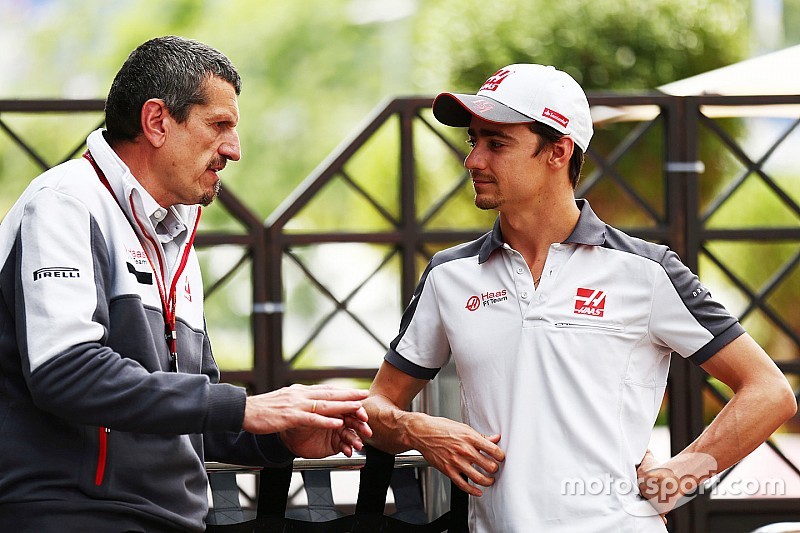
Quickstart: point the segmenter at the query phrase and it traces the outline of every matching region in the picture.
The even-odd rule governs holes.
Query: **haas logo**
[[[483,292],[479,295],[473,295],[468,298],[465,308],[471,312],[476,311],[480,306],[487,307],[503,302],[508,301],[508,291],[504,288],[499,290]]]
[[[487,79],[480,89],[479,91],[496,91],[499,86],[513,71],[501,69]]]
[[[576,294],[574,312],[576,314],[587,315],[599,317],[603,317],[606,298],[606,291],[584,288],[578,288]]]

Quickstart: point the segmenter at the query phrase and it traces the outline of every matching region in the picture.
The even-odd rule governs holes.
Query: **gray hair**
[[[171,115],[179,122],[185,121],[192,105],[205,103],[204,82],[212,77],[217,77],[230,83],[238,96],[241,90],[240,76],[228,58],[216,49],[197,41],[174,36],[166,36],[149,40],[138,47],[130,54],[114,78],[105,106],[107,135],[110,142],[122,140],[133,141],[141,132],[141,109],[147,100],[154,98],[163,100]]]

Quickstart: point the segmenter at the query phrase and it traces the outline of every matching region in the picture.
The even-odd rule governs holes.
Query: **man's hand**
[[[362,438],[369,438],[373,433],[366,420],[366,413],[362,408],[355,415],[343,417],[344,426],[337,429],[323,429],[304,427],[291,428],[280,432],[280,437],[286,447],[296,455],[301,457],[312,458],[326,457],[341,452],[350,458],[354,450],[359,451],[363,448]]]
[[[471,495],[478,497],[483,494],[479,488],[467,482],[462,476],[463,474],[476,485],[488,487],[494,483],[493,475],[498,471],[499,465],[505,458],[505,453],[497,444],[501,438],[500,434],[492,435],[483,435],[467,425],[445,418],[433,417],[419,413],[409,413],[408,432],[413,447],[421,453],[428,463],[446,475],[462,490]]]
[[[405,410],[427,381],[412,377],[384,361],[370,389],[370,398],[364,403],[376,432],[369,444],[386,452],[396,454],[413,448],[420,452],[429,464],[448,476],[460,489],[473,496],[482,496],[482,491],[463,478],[462,474],[476,485],[489,487],[494,483],[494,474],[499,470],[499,463],[505,459],[505,452],[496,444],[500,441],[501,435],[483,435],[469,426],[452,420]]]
[[[658,462],[653,455],[650,449],[647,449],[643,458],[639,465],[637,465],[637,477],[640,493],[644,498],[649,500],[654,497],[657,502],[658,496],[648,489],[652,486],[647,473],[657,468],[659,463]],[[667,521],[666,515],[669,510],[665,510],[658,512],[665,525]]]
[[[687,496],[694,497],[700,484],[718,471],[716,461],[711,455],[700,453],[684,452],[662,464],[658,464],[651,455],[649,459],[647,454],[637,470],[637,476],[640,492],[648,501],[663,517],[667,512],[691,499],[681,500]]]
[[[360,439],[357,435],[353,436],[353,430],[367,438],[372,433],[367,423],[368,417],[360,402],[369,395],[366,390],[348,389],[324,385],[293,385],[269,393],[248,397],[246,402],[243,429],[256,434],[280,433],[284,442],[295,453],[299,453],[292,446],[298,446],[297,435],[313,440],[323,439],[327,444],[310,443],[308,449],[320,452],[324,449],[333,449],[332,453],[360,448]],[[287,434],[287,430],[296,430]]]

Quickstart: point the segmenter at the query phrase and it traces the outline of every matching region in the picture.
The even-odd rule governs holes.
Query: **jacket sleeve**
[[[122,357],[107,345],[109,330],[110,259],[104,237],[85,205],[72,197],[51,189],[43,189],[30,199],[24,210],[17,240],[15,307],[17,337],[24,373],[33,401],[37,407],[72,423],[103,426],[116,430],[166,434],[200,433],[206,430],[227,431],[241,429],[246,394],[243,389],[224,384],[213,384],[207,375],[180,374],[148,370],[135,360]]]
[[[206,431],[203,435],[205,460],[253,466],[282,466],[292,461],[295,457],[283,444],[277,434],[257,435],[244,431],[240,429],[243,422],[243,406],[242,411],[242,418],[236,431]],[[220,372],[213,355],[207,332],[204,339],[203,354],[203,373],[207,375],[212,383],[218,383],[220,379]]]

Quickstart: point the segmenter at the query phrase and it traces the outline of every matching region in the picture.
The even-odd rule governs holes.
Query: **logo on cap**
[[[542,114],[543,117],[552,119],[558,123],[563,127],[566,127],[570,121],[566,117],[555,111],[545,107]]]
[[[489,78],[485,82],[480,89],[479,92],[484,90],[491,91],[495,91],[499,86],[513,71],[501,69],[494,74]]]
[[[491,111],[495,106],[490,102],[483,100],[473,100],[472,103],[474,107],[474,110],[480,113],[485,113]]]

